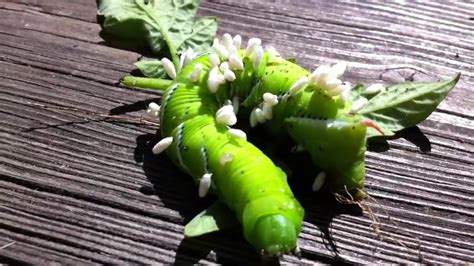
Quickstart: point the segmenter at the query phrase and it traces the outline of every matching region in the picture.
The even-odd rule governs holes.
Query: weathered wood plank
[[[150,149],[157,140],[153,127],[140,124],[115,122],[106,117],[110,110],[135,102],[134,111],[146,106],[146,101],[159,98],[159,93],[133,90],[115,85],[119,78],[133,69],[132,63],[140,56],[137,49],[131,51],[107,46],[99,35],[100,28],[96,21],[94,1],[53,1],[9,0],[0,3],[0,154],[0,248],[0,261],[42,263],[54,261],[73,264],[124,263],[238,263],[259,262],[259,257],[242,238],[239,231],[224,232],[195,239],[183,239],[183,225],[211,201],[198,199],[194,184],[165,158],[152,156]],[[301,239],[302,259],[284,255],[282,262],[294,263],[333,262],[337,260],[350,263],[403,262],[452,263],[471,262],[474,255],[473,199],[474,97],[474,21],[468,19],[474,7],[473,3],[383,3],[371,1],[344,2],[312,1],[244,1],[210,0],[201,2],[200,13],[220,17],[220,32],[240,33],[245,37],[258,36],[287,56],[295,56],[301,64],[310,68],[323,62],[348,61],[350,66],[348,77],[350,81],[377,82],[446,77],[460,71],[463,76],[458,86],[432,116],[420,125],[421,134],[401,135],[408,137],[389,141],[388,145],[372,143],[368,157],[367,190],[373,198],[367,202],[381,222],[378,235],[371,227],[372,222],[367,213],[347,206],[340,206],[309,193],[299,186],[294,189],[307,211]],[[125,114],[128,120],[139,121],[142,115],[141,111]]]

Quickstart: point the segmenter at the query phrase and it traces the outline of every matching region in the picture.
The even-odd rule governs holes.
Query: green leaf
[[[213,232],[237,226],[239,225],[239,223],[232,211],[223,203],[218,201],[192,219],[185,227],[184,233],[186,237],[194,237]]]
[[[350,92],[349,99],[351,102],[362,96],[366,97],[367,98],[364,94],[363,96],[363,91],[364,91],[366,87],[364,84],[358,83],[353,86]]]
[[[147,17],[145,12],[137,5],[135,0],[101,0],[98,9],[98,15],[104,16],[103,29],[107,32],[118,37],[130,39],[146,39],[147,31],[145,27],[145,23],[153,23]]]
[[[169,47],[171,52],[177,53],[179,50],[179,40],[174,36],[177,32],[188,36],[192,32],[193,20],[196,14],[198,5],[198,1],[192,0],[158,0],[154,1],[150,1],[149,5],[143,4],[138,5],[145,10],[147,17],[154,22],[145,25],[149,32],[147,39],[153,51],[157,53],[163,48],[165,44]],[[143,2],[143,0],[134,0],[137,2]]]
[[[175,66],[179,71],[179,59],[178,55],[180,51],[185,51],[189,46],[198,52],[202,52],[208,50],[217,30],[217,20],[213,17],[202,17],[194,21],[198,6],[198,0],[101,0],[99,6],[98,14],[104,17],[103,30],[118,37],[147,40],[152,50],[156,53],[162,52],[163,48],[167,47],[171,56]]]
[[[188,48],[192,48],[196,53],[202,53],[206,52],[210,50],[210,44],[213,40],[217,31],[217,19],[213,17],[202,17],[197,20],[192,27],[192,32],[187,34],[179,33],[172,33],[170,34],[176,42],[179,48],[179,52],[185,52]]]
[[[140,71],[144,76],[152,78],[167,78],[167,75],[165,70],[161,61],[157,60],[141,60],[133,64],[140,70]]]
[[[393,135],[395,132],[405,128],[411,127],[425,120],[436,108],[458,81],[461,75],[457,73],[452,79],[434,83],[403,83],[387,87],[385,91],[380,92],[370,99],[367,106],[359,112],[364,117],[373,121],[381,127],[387,137]],[[379,136],[381,134],[371,128],[369,128],[367,137]]]

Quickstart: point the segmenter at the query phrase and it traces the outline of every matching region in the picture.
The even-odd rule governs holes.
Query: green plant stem
[[[169,49],[172,59],[172,61],[175,67],[177,74],[180,70],[180,60],[177,53],[177,49],[173,44],[168,33],[168,31],[163,28],[159,21],[150,10],[139,1],[137,1],[137,3],[148,15],[148,16],[152,18],[155,23],[151,25],[156,28],[159,32],[160,31]]]
[[[159,90],[165,90],[172,82],[172,80],[161,79],[155,78],[149,78],[130,76],[127,76],[123,77],[122,82],[124,85],[129,86]]]

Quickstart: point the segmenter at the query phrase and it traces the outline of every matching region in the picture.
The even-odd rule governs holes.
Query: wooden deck
[[[198,199],[196,187],[163,156],[153,157],[149,150],[157,140],[154,126],[140,122],[146,103],[160,97],[159,93],[122,87],[116,82],[133,69],[132,65],[143,52],[141,48],[126,48],[117,43],[104,41],[99,34],[100,28],[96,21],[96,2],[81,0],[0,0],[0,263],[35,263],[58,262],[64,264],[187,263],[260,263],[260,257],[243,239],[239,230],[217,233],[194,239],[183,239],[183,225],[211,201]],[[302,258],[285,255],[281,263],[402,263],[411,262],[434,263],[474,263],[474,110],[474,3],[469,1],[417,3],[413,1],[298,1],[278,0],[256,1],[202,0],[200,13],[219,17],[219,33],[242,34],[245,38],[259,36],[268,44],[273,44],[283,55],[295,58],[309,69],[323,62],[349,61],[350,67],[347,75],[348,81],[391,82],[445,78],[462,71],[461,80],[445,102],[420,126],[387,143],[372,144],[367,156],[367,190],[372,197],[367,203],[381,222],[378,233],[371,226],[372,222],[367,212],[316,197],[302,188],[295,189],[307,212],[300,240]]]

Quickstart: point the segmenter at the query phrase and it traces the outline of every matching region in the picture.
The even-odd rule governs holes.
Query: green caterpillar
[[[357,201],[364,198],[363,190],[365,171],[364,159],[367,127],[376,127],[372,122],[363,119],[356,113],[364,104],[364,100],[352,103],[347,100],[350,86],[339,80],[346,67],[341,63],[332,67],[324,66],[311,73],[297,65],[280,57],[273,48],[264,50],[259,39],[250,39],[246,49],[240,49],[241,38],[225,34],[222,42],[215,40],[212,53],[195,56],[188,50],[182,57],[183,69],[177,74],[172,63],[168,59],[161,60],[169,76],[174,79],[163,94],[161,107],[154,103],[150,104],[148,114],[160,118],[163,138],[153,149],[155,155],[165,150],[174,163],[193,178],[199,186],[199,194],[202,198],[210,190],[234,212],[242,225],[245,238],[256,248],[269,255],[276,255],[297,250],[297,238],[301,228],[304,212],[288,186],[285,173],[257,148],[247,141],[245,132],[230,127],[237,123],[237,118],[247,120],[252,127],[262,124],[271,134],[291,137],[299,146],[310,153],[315,164],[323,171],[314,181],[313,190],[319,190],[323,184],[333,192],[349,192]]]

